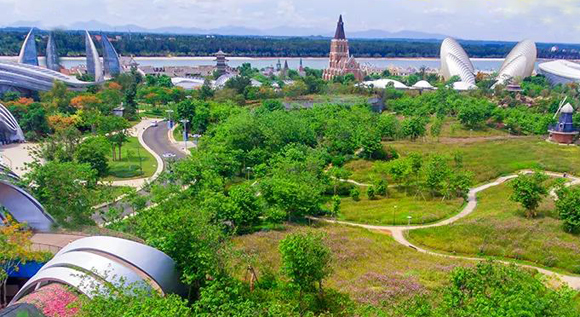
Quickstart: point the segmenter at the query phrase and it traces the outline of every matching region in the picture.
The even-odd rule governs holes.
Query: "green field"
[[[380,197],[375,200],[369,200],[366,196],[364,188],[361,188],[361,198],[359,202],[355,201],[351,198],[342,198],[338,220],[375,225],[404,225],[408,223],[408,216],[411,216],[411,224],[422,224],[434,222],[448,217],[459,212],[463,204],[463,199],[455,199],[441,200],[441,198],[432,199],[428,198],[425,199],[420,196],[409,196],[395,189],[390,188],[388,198]]]
[[[511,189],[507,183],[491,188],[479,194],[477,208],[472,214],[448,226],[409,231],[408,235],[411,241],[430,249],[465,255],[494,256],[532,262],[541,266],[552,267],[575,273],[580,273],[580,238],[576,235],[566,233],[562,227],[562,223],[553,212],[553,201],[548,197],[539,208],[539,216],[533,220],[525,218],[523,210],[519,205],[509,200]]]
[[[464,265],[472,265],[472,262],[427,255],[415,251],[397,243],[385,233],[370,231],[365,229],[334,225],[319,224],[309,227],[290,225],[283,231],[264,231],[234,238],[235,250],[244,254],[247,260],[232,263],[232,269],[240,278],[244,277],[248,264],[255,268],[259,277],[269,272],[278,276],[280,265],[280,257],[277,244],[289,233],[299,231],[314,231],[324,233],[326,242],[333,252],[334,260],[332,264],[333,272],[324,284],[349,294],[352,298],[361,303],[386,304],[387,308],[402,300],[421,293],[430,294],[434,288],[448,284],[448,273],[456,266]]]
[[[481,183],[523,169],[537,169],[580,174],[580,147],[566,147],[549,143],[538,137],[520,137],[497,140],[460,140],[456,142],[411,142],[407,141],[385,142],[384,145],[395,148],[403,157],[411,152],[447,154],[451,155],[457,152],[463,153],[465,169],[474,172],[476,182]],[[360,182],[370,182],[373,178],[373,169],[374,163],[357,160],[346,164],[346,168],[353,172],[351,178]]]
[[[157,168],[157,163],[154,157],[140,145],[137,137],[129,137],[127,142],[122,146],[122,159],[113,161],[111,151],[108,155],[109,163],[109,175],[103,180],[107,181],[124,180],[129,179],[150,177],[154,174]]]

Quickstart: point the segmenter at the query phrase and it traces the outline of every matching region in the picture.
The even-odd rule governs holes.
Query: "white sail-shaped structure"
[[[451,38],[447,38],[442,42],[440,55],[441,63],[441,75],[447,80],[457,75],[461,80],[463,82],[474,85],[475,83],[475,71],[474,67],[465,51],[457,41]]]
[[[511,80],[516,78],[523,79],[532,75],[534,70],[537,57],[537,51],[536,44],[530,40],[523,40],[515,46],[513,50],[508,54],[503,64],[498,73],[497,84],[508,84]]]
[[[97,49],[93,41],[91,36],[88,31],[84,31],[86,32],[85,36],[86,54],[87,72],[94,76],[95,82],[99,82],[103,81],[103,70],[101,62],[98,53]]]
[[[38,61],[36,45],[34,31],[34,29],[31,29],[28,34],[21,48],[18,59],[18,63],[32,65],[37,66],[39,65]]]

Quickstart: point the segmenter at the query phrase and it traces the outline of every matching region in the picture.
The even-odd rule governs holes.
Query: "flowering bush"
[[[46,317],[71,317],[76,315],[79,309],[79,305],[75,305],[78,299],[78,294],[63,284],[53,283],[41,288],[37,291],[30,294],[21,299],[18,303],[27,303],[36,306]]]

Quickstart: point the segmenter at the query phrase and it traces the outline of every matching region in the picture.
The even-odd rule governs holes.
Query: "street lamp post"
[[[396,204],[393,209],[393,225],[395,225],[395,215],[397,207]]]
[[[166,110],[166,111],[168,114],[168,129],[174,128],[173,127],[172,114],[174,111],[170,109]]]
[[[185,119],[184,119],[180,121],[182,123],[183,127],[183,133],[184,147],[186,151],[187,149],[187,123],[189,123],[189,120]]]
[[[407,218],[408,220],[408,226],[410,226],[411,222],[412,216],[409,215]]]

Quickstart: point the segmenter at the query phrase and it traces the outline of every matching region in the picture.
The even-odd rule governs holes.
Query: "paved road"
[[[187,156],[181,151],[173,145],[170,141],[168,137],[168,129],[166,121],[160,121],[157,127],[150,127],[146,129],[143,135],[143,139],[146,144],[156,153],[162,157],[164,153],[170,152],[176,155],[176,159],[181,159]]]
[[[444,254],[422,248],[408,241],[405,235],[406,231],[417,229],[443,226],[451,224],[473,212],[477,205],[477,194],[491,187],[499,185],[518,176],[517,174],[498,178],[496,181],[471,189],[468,195],[467,204],[461,212],[453,217],[436,223],[425,225],[401,226],[381,226],[361,224],[320,218],[312,218],[310,219],[364,228],[372,230],[386,230],[390,231],[395,241],[403,245],[411,248],[419,252],[437,256],[459,259],[478,261],[484,260],[484,258],[457,256]],[[559,273],[531,265],[521,264],[515,263],[517,265],[522,267],[534,269],[545,275],[556,278],[566,283],[571,287],[580,291],[580,276],[570,275]],[[568,175],[569,182],[565,186],[580,185],[580,178]],[[563,177],[562,173],[549,172],[545,172],[548,176],[557,177]],[[519,174],[528,174],[533,172],[530,170],[524,170]],[[509,261],[500,261],[498,262],[509,264],[514,263]],[[551,195],[555,195],[552,191]]]
[[[163,159],[164,169],[166,166],[167,159],[162,157],[164,153],[172,153],[176,156],[173,158],[169,158],[169,160],[178,160],[186,157],[187,155],[174,146],[170,141],[168,137],[168,129],[166,121],[159,121],[157,126],[146,126],[142,136],[144,142],[149,148]],[[116,203],[99,208],[100,211],[105,212],[111,208],[119,208],[123,210],[121,216],[124,217],[129,215],[133,212],[132,208],[128,203],[120,202],[116,202]],[[95,213],[92,218],[99,224],[103,224],[105,222],[99,214]],[[143,196],[149,194],[141,189],[138,193]],[[146,206],[150,206],[149,201]]]

